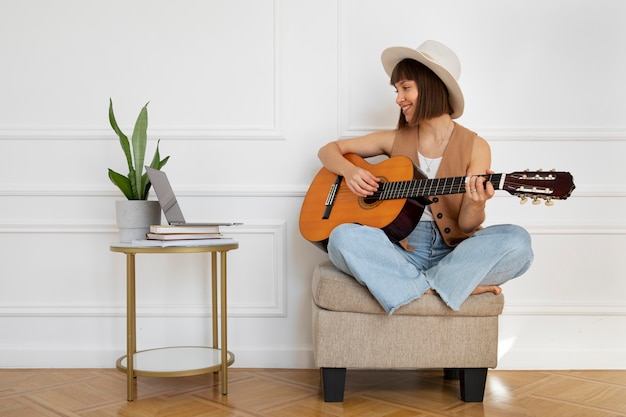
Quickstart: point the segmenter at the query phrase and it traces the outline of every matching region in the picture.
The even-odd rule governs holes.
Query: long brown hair
[[[433,118],[445,114],[452,114],[453,110],[449,100],[449,94],[445,85],[435,73],[423,64],[415,60],[407,58],[399,62],[393,70],[390,81],[393,87],[398,81],[409,80],[415,81],[418,89],[418,97],[416,110],[411,121],[407,122],[401,110],[398,122],[398,129],[409,126],[414,126],[425,120]]]

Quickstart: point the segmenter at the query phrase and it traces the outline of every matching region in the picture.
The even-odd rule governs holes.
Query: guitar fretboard
[[[460,177],[453,177],[390,182],[386,182],[379,184],[379,189],[371,196],[366,199],[370,200],[386,200],[406,198],[426,197],[440,195],[456,194],[465,193],[466,189],[465,186],[466,176]],[[495,189],[500,189],[504,174],[489,174],[485,175],[481,175],[493,184]]]

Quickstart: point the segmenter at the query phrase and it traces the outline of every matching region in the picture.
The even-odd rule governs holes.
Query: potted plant
[[[147,143],[147,132],[148,118],[147,107],[148,103],[142,108],[136,121],[130,143],[128,138],[121,130],[118,125],[114,114],[112,101],[110,98],[109,113],[109,120],[111,126],[119,138],[120,144],[125,155],[128,168],[128,175],[123,175],[109,168],[108,175],[110,179],[122,192],[127,200],[116,202],[116,214],[120,235],[120,242],[130,242],[135,239],[143,239],[151,224],[161,224],[161,211],[158,201],[148,201],[149,192],[151,184],[144,168]],[[161,159],[159,151],[159,140],[153,157],[149,167],[160,170],[167,162],[170,156]]]

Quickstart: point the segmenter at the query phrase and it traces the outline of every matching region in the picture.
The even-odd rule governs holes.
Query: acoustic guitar
[[[367,170],[381,179],[378,190],[372,195],[364,198],[357,196],[349,190],[343,177],[322,168],[315,176],[305,196],[301,210],[299,224],[302,236],[325,251],[330,232],[337,226],[346,223],[354,223],[381,228],[393,242],[397,242],[408,236],[417,224],[426,205],[431,202],[427,197],[465,193],[466,176],[455,177],[427,179],[408,157],[400,156],[393,157],[376,164],[371,164],[356,154],[346,154],[345,157],[357,166]],[[545,200],[547,205],[552,205],[554,200],[566,200],[575,188],[572,175],[567,172],[545,171],[522,171],[506,174],[482,174],[498,190],[504,190],[522,199],[522,204],[532,198],[533,204],[539,204],[541,200]]]

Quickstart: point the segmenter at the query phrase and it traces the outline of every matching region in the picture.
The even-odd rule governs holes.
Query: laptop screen
[[[146,166],[147,172],[158,199],[160,205],[168,223],[173,225],[184,224],[185,220],[182,212],[170,183],[165,172],[151,168]]]

